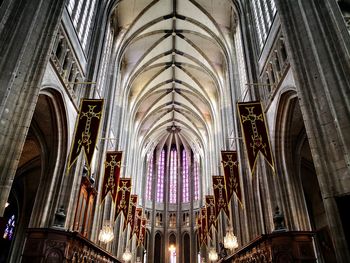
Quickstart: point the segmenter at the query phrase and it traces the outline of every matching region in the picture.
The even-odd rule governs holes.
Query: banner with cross
[[[223,210],[227,216],[229,218],[230,218],[229,214],[227,198],[226,193],[225,181],[224,176],[214,176],[212,177],[213,183],[213,189],[215,202],[216,212],[216,217],[218,217],[221,210]]]
[[[216,215],[215,200],[213,195],[206,195],[205,198],[206,215],[207,219],[207,229],[210,237],[212,238],[211,229],[212,226],[217,227],[216,219]]]
[[[240,183],[239,172],[239,167],[237,151],[221,151],[222,164],[224,172],[225,184],[226,186],[227,200],[229,203],[231,199],[234,192],[236,195],[240,203],[242,204],[242,195]]]
[[[241,102],[237,103],[238,112],[243,133],[244,141],[248,159],[249,167],[253,175],[256,162],[259,152],[261,153],[270,165],[273,170],[274,166],[273,160],[268,133],[263,110],[262,106],[260,101],[256,101],[252,102]]]
[[[129,207],[127,217],[125,221],[124,222],[124,223],[123,232],[129,223],[131,228],[131,233],[132,233],[134,228],[135,222],[135,218],[137,203],[138,196],[133,194],[130,196]]]
[[[82,99],[80,106],[80,110],[77,118],[74,135],[71,148],[68,164],[68,170],[75,163],[81,151],[83,150],[85,158],[87,167],[90,173],[91,162],[95,148],[99,131],[101,121],[102,117],[103,103],[103,99]]]
[[[104,171],[104,179],[102,187],[102,193],[101,202],[102,202],[109,192],[112,196],[112,201],[115,202],[117,195],[118,186],[119,182],[121,166],[122,152],[120,151],[113,151],[111,152],[107,152],[106,155],[106,159],[104,165],[105,166]]]
[[[127,216],[129,208],[129,204],[131,193],[131,178],[120,178],[119,180],[117,196],[116,201],[116,209],[115,220],[121,212],[124,216],[124,219],[127,220]]]

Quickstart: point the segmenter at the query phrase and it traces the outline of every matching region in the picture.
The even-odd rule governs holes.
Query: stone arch
[[[16,172],[11,188],[9,199],[10,204],[7,210],[13,209],[18,211],[18,220],[15,234],[8,257],[10,261],[18,262],[24,244],[26,228],[49,227],[53,224],[61,185],[64,177],[64,165],[67,152],[67,125],[66,112],[61,94],[52,88],[44,88],[39,94],[35,109],[18,164]]]
[[[158,231],[157,233],[156,231],[154,242],[155,246],[154,247],[154,262],[157,263],[161,263],[163,258],[163,239],[162,234]]]
[[[319,250],[320,257],[327,262],[335,262],[333,247],[330,237],[323,199],[321,193],[312,155],[307,136],[303,116],[300,107],[297,94],[294,90],[287,90],[281,94],[276,122],[276,143],[275,147],[276,157],[276,165],[277,171],[280,171],[275,181],[276,189],[278,193],[281,206],[285,216],[286,225],[289,230],[314,231],[317,233],[316,244],[316,249]],[[330,241],[325,245],[326,240]],[[326,248],[330,248],[326,253]]]
[[[182,236],[182,248],[183,246],[182,253],[182,261],[180,262],[189,263],[191,262],[191,256],[190,258],[191,252],[191,243],[190,234],[188,232],[184,232]]]

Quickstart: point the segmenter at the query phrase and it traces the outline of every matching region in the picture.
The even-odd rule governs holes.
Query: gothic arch
[[[67,150],[67,120],[62,97],[57,91],[47,88],[40,92],[33,116],[26,138],[18,165],[15,177],[13,181],[9,199],[9,205],[8,210],[17,210],[18,214],[18,220],[15,235],[11,245],[12,247],[8,256],[11,261],[17,261],[20,255],[24,240],[26,228],[44,227],[48,227],[53,224],[54,216],[61,185],[64,175],[63,171]]]
[[[278,110],[278,114],[276,124],[276,144],[275,148],[276,154],[276,162],[277,170],[280,171],[276,180],[276,186],[279,197],[285,217],[288,230],[304,230],[314,231],[326,240],[330,240],[328,226],[322,197],[311,151],[306,133],[305,126],[296,91],[288,90],[281,95]],[[332,248],[324,255],[325,248],[323,243],[316,239],[316,249],[319,250],[321,258],[328,262],[334,257],[333,244],[327,244],[327,248]]]

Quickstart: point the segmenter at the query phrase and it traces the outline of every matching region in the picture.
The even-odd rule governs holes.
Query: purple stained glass
[[[3,238],[8,240],[12,240],[14,232],[15,226],[15,215],[12,215],[9,219],[6,225],[5,232],[4,230]]]
[[[153,171],[153,154],[148,163],[148,168],[147,181],[146,198],[147,200],[151,200],[152,198],[152,187]]]
[[[183,202],[185,203],[189,202],[189,176],[188,161],[187,157],[186,150],[183,150],[182,153],[183,172]]]
[[[163,149],[160,156],[158,165],[158,169],[157,188],[157,194],[156,198],[157,202],[163,202],[164,192],[164,174],[165,166],[164,168],[165,162],[165,150]]]
[[[199,162],[195,161],[194,166],[194,198],[195,200],[199,200]]]
[[[170,187],[169,192],[170,190],[169,197],[169,202],[172,203],[176,203],[177,193],[177,153],[176,149],[172,149],[171,151],[170,162]]]

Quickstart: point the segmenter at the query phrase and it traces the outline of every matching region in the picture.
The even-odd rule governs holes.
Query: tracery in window
[[[185,148],[182,152],[182,156],[183,174],[183,185],[182,191],[183,189],[183,194],[182,199],[183,197],[183,202],[185,203],[189,202],[189,173],[188,160]]]
[[[163,149],[160,156],[158,164],[158,169],[157,188],[157,196],[156,198],[157,202],[163,202],[164,194],[164,178],[165,154],[165,150]]]
[[[176,203],[177,193],[177,153],[176,149],[172,149],[171,151],[170,158],[170,180],[169,196],[169,202],[172,203]]]
[[[153,155],[152,155],[148,163],[147,183],[146,190],[146,200],[152,200],[152,190],[153,172]],[[148,156],[147,159],[149,159]]]

